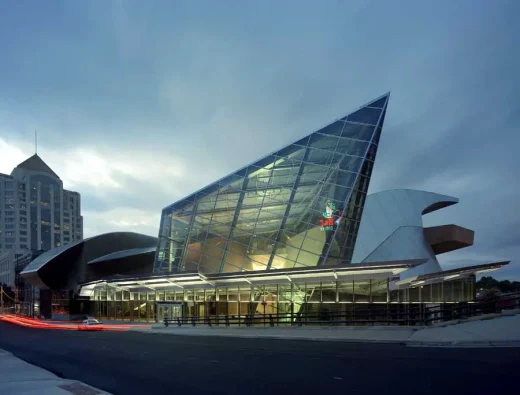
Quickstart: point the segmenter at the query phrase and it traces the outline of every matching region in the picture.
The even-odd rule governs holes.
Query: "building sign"
[[[342,214],[341,210],[337,209],[334,203],[328,201],[326,204],[325,211],[322,215],[324,219],[320,219],[320,224],[321,230],[326,231],[333,230],[335,225],[337,226],[341,219],[341,214]]]

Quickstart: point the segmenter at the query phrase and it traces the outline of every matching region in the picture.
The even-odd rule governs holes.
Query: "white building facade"
[[[0,174],[0,252],[29,250],[38,251],[47,251],[60,246],[69,244],[83,239],[83,219],[81,215],[81,199],[79,193],[63,189],[63,183],[59,176],[36,154],[14,168],[11,175]]]

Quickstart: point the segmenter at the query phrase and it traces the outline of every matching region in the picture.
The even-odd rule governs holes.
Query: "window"
[[[20,224],[20,229],[27,229],[27,224]]]
[[[4,191],[4,196],[9,197],[10,197],[14,196],[14,192],[9,190],[5,190],[7,191]]]
[[[24,203],[20,203],[20,209],[27,209],[27,205]]]
[[[10,236],[14,236],[16,234],[12,231],[6,231],[5,233],[6,237]],[[14,228],[14,225],[13,226]],[[7,226],[6,227],[7,229]]]
[[[27,244],[20,244],[20,248],[24,249],[28,249],[28,248]]]
[[[5,214],[7,216],[14,216],[14,212],[12,211],[6,211]]]
[[[15,227],[15,225],[13,224],[7,224],[5,227],[5,229],[14,229]]]
[[[21,210],[20,209],[19,214],[22,215],[26,216],[27,215],[27,211],[23,210]]]
[[[20,216],[19,221],[25,223],[27,222],[27,218],[23,217],[21,217]],[[26,225],[25,226],[26,228]],[[21,227],[22,229],[22,226]]]
[[[5,204],[5,209],[7,210],[11,210],[15,208],[15,205],[13,204]]]
[[[25,237],[20,237],[20,242],[27,242],[27,238]]]
[[[13,184],[12,181],[5,181],[4,185],[6,189],[11,189],[13,188]]]
[[[20,235],[26,236],[27,235],[27,231],[20,231]]]

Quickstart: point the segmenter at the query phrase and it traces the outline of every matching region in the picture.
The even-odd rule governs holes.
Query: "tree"
[[[480,280],[476,282],[476,288],[478,289],[489,290],[496,289],[503,293],[516,292],[520,292],[520,282],[507,280],[499,281],[490,276],[483,276]]]

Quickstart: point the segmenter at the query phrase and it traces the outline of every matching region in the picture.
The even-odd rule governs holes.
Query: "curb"
[[[406,342],[406,346],[411,347],[418,347],[459,348],[489,348],[508,347],[515,348],[520,347],[520,341],[480,341],[458,342],[415,342]]]
[[[296,341],[310,341],[331,342],[354,343],[392,344],[400,344],[405,345],[407,341],[403,339],[397,340],[371,339],[359,339],[337,338],[324,337],[302,336],[286,336],[282,334],[270,334],[261,335],[255,334],[233,333],[210,334],[206,333],[172,333],[155,331],[147,332],[147,333],[156,335],[171,336],[213,337],[241,338],[248,339],[254,338],[259,339],[291,340]]]

